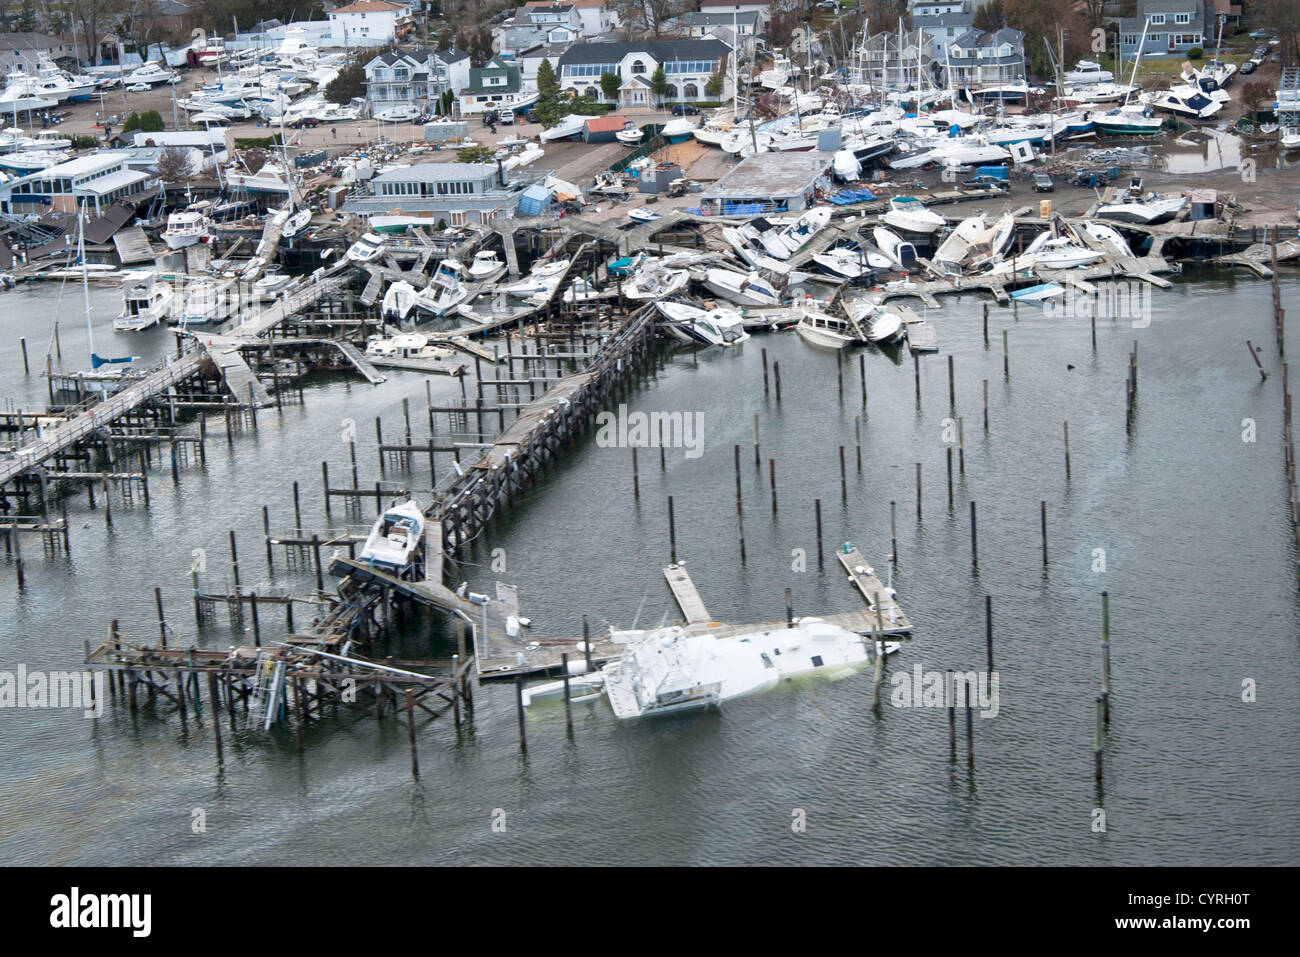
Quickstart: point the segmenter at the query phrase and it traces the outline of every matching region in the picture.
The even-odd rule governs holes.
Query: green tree
[[[553,68],[550,63],[548,58],[544,58],[539,65],[537,73],[537,87],[542,97],[555,95],[559,90],[559,85]]]
[[[23,0],[17,22],[17,30],[23,32],[34,32],[36,29],[36,18],[34,5],[31,0]]]
[[[165,130],[165,124],[161,115],[158,110],[150,110],[140,115],[138,129],[143,132],[158,132]]]
[[[457,161],[461,163],[490,163],[493,159],[493,150],[484,146],[475,146],[462,149],[457,152]]]
[[[326,87],[324,93],[326,99],[331,102],[339,104],[347,104],[352,98],[365,96],[365,74],[363,69],[359,64],[351,63],[342,68],[334,79]]]
[[[123,134],[135,131],[141,129],[141,118],[137,113],[131,112],[127,117],[123,124],[122,129]]]
[[[725,80],[723,72],[719,71],[712,74],[706,83],[704,89],[707,96],[715,100],[722,95],[725,87]]]
[[[543,96],[537,103],[535,110],[539,123],[545,128],[550,128],[556,125],[569,111],[566,106],[555,96]]]
[[[452,90],[447,90],[443,92],[441,99],[442,108],[441,112],[443,116],[450,115],[452,103],[454,98],[454,94]]]
[[[602,73],[599,79],[601,91],[605,99],[610,100],[617,100],[621,84],[621,79],[617,73]]]
[[[661,100],[668,95],[668,84],[662,63],[656,69],[651,78],[651,87],[656,97]]]

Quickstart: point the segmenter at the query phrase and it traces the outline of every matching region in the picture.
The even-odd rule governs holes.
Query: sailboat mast
[[[85,222],[85,202],[84,199],[78,211],[78,254],[81,265],[84,306],[89,349],[93,363],[95,354],[90,300],[89,295],[87,269],[85,255],[84,230]]]

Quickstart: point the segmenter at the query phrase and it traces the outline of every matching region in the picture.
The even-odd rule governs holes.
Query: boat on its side
[[[846,318],[802,305],[797,308],[801,316],[795,328],[798,335],[811,345],[824,348],[843,349],[862,344],[865,340],[858,333],[854,325]]]
[[[710,268],[705,275],[705,286],[716,295],[738,305],[761,306],[779,306],[781,301],[774,287],[757,273],[743,274],[720,268]]]
[[[415,304],[418,292],[413,285],[401,280],[392,283],[386,291],[382,303],[381,312],[386,321],[400,322],[406,318]]]
[[[708,310],[677,301],[658,301],[655,306],[668,321],[662,327],[676,338],[689,343],[724,346],[736,345],[749,339],[749,335],[744,329],[743,319],[737,311],[723,308]]]
[[[881,215],[881,221],[887,226],[905,233],[931,235],[947,224],[944,217],[926,208],[919,199],[904,196],[891,198],[888,211]]]
[[[114,331],[140,331],[156,324],[170,312],[175,302],[175,293],[170,283],[157,277],[151,270],[135,270],[124,274],[122,282],[123,310],[115,319],[113,325]]]
[[[885,227],[874,227],[873,232],[873,239],[884,255],[899,269],[908,270],[917,262],[917,252],[913,244],[905,241],[895,233]]]

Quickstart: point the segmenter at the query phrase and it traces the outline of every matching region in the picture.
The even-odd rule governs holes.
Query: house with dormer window
[[[725,100],[732,96],[729,72],[731,48],[718,39],[678,39],[654,41],[576,43],[558,60],[557,77],[562,90],[571,90],[578,96],[591,95],[604,102],[599,78],[606,72],[620,76],[621,83],[618,103],[620,107],[648,107],[658,105],[650,82],[658,68],[663,67],[668,88],[665,100],[672,102],[716,99],[705,94],[705,86],[714,73],[721,72],[724,77],[724,92],[718,99]]]
[[[948,72],[947,84],[954,89],[1005,85],[1025,80],[1026,74],[1023,32],[1005,27],[994,32],[970,30],[955,39],[948,47],[944,62],[939,66]]]
[[[468,86],[470,62],[468,54],[453,47],[439,52],[418,48],[410,52],[388,51],[371,58],[364,66],[367,101],[372,115],[395,106],[410,105],[426,111],[448,90],[456,93]]]
[[[1136,0],[1136,16],[1111,20],[1119,26],[1121,52],[1127,58],[1139,52],[1139,42],[1144,56],[1185,56],[1186,52],[1194,47],[1206,48],[1214,42],[1215,25],[1207,17],[1206,0]],[[1144,22],[1146,26],[1146,39],[1142,40]]]
[[[414,24],[410,8],[406,3],[391,2],[387,0],[356,0],[328,12],[332,40],[340,46],[369,46],[386,44],[404,39],[412,32]]]
[[[520,67],[505,60],[498,54],[482,67],[469,69],[468,83],[457,98],[461,115],[474,115],[501,108],[523,90],[522,76]]]

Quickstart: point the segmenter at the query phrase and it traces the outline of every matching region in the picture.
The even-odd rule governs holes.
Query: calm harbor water
[[[704,455],[641,453],[641,497],[633,501],[630,451],[583,442],[472,549],[464,573],[475,591],[514,581],[537,635],[576,635],[585,612],[595,625],[655,625],[677,614],[660,569],[668,561],[667,495],[674,495],[678,549],[714,618],[735,623],[780,619],[789,585],[798,615],[859,608],[832,551],[851,540],[883,571],[889,546],[889,500],[897,500],[899,561],[895,584],[917,634],[889,664],[889,674],[984,665],[983,595],[993,595],[1000,713],[975,722],[976,773],[949,762],[946,712],[933,708],[871,710],[871,675],[791,685],[707,713],[619,724],[602,703],[576,706],[574,739],[566,739],[562,705],[530,709],[527,756],[519,754],[512,689],[481,686],[473,725],[457,735],[449,716],[420,729],[420,780],[411,780],[405,727],[345,714],[310,728],[302,758],[291,734],[226,733],[219,767],[209,726],[115,708],[94,722],[71,712],[0,711],[0,861],[7,863],[548,863],[1293,864],[1300,860],[1300,716],[1297,602],[1281,440],[1281,387],[1266,282],[1201,272],[1154,296],[1150,326],[1099,320],[1094,354],[1087,319],[1051,318],[1035,307],[993,308],[986,349],[977,297],[949,298],[934,318],[943,354],[922,358],[922,407],[915,402],[911,359],[867,352],[868,404],[857,471],[854,416],[862,413],[855,353],[838,397],[834,354],[810,349],[793,334],[755,338],[737,350],[677,351],[627,402],[631,410],[701,412]],[[344,376],[313,380],[302,405],[267,411],[229,447],[214,419],[206,470],[153,470],[150,505],[117,506],[111,531],[81,493],[71,498],[72,557],[43,560],[32,543],[21,595],[8,559],[0,576],[0,669],[76,668],[84,639],[100,640],[114,616],[129,639],[156,640],[152,587],[161,585],[180,642],[195,641],[187,578],[193,548],[206,549],[209,588],[223,584],[229,528],[239,532],[243,584],[268,581],[260,535],[263,503],[280,529],[292,526],[291,482],[302,481],[305,524],[324,527],[318,463],[346,472],[343,420],[357,420],[362,484],[378,479],[372,418],[397,431],[403,398],[424,409],[424,379],[398,372],[378,388]],[[22,374],[17,338],[27,336],[34,369],[42,365],[59,290],[29,286],[0,296],[0,395],[27,409],[44,404],[45,380]],[[1111,593],[1114,704],[1102,794],[1093,783],[1091,742],[1103,588]],[[114,337],[117,290],[94,290],[97,352],[158,357],[172,342],[166,331]],[[949,512],[944,475],[948,352],[956,358],[957,412],[964,417],[966,465]],[[64,363],[77,368],[87,353],[79,287],[68,286],[61,308]],[[425,621],[394,644],[397,655],[445,655],[447,633]],[[1124,378],[1133,340],[1139,340],[1140,410],[1131,436],[1124,431]],[[739,562],[732,445],[741,444],[747,562]],[[760,349],[781,366],[783,402],[763,394]],[[240,640],[222,617],[196,640],[220,648]],[[978,502],[980,561],[971,568],[968,501]],[[1050,566],[1040,563],[1039,500],[1048,502]],[[277,566],[272,582],[310,591],[312,576]],[[825,567],[817,567],[813,500],[822,499]],[[1269,381],[1261,383],[1243,343],[1261,344]],[[848,446],[848,503],[841,503],[838,446]],[[772,516],[766,459],[776,459],[779,511]],[[1062,421],[1069,419],[1073,477],[1064,479]],[[762,470],[753,467],[752,414],[759,413]],[[1003,380],[1001,329],[1009,329],[1011,380]],[[923,466],[923,515],[916,521],[915,462]],[[989,379],[990,432],[982,430],[982,380]],[[434,399],[459,393],[453,380],[436,378]],[[427,466],[416,459],[411,485],[427,486]],[[1095,807],[1107,809],[1106,832],[1091,829]],[[1245,418],[1257,422],[1257,442],[1242,442]],[[1254,703],[1241,701],[1243,679],[1259,686]],[[192,833],[194,810],[205,811],[207,832]],[[489,569],[495,548],[504,549],[505,572]],[[796,548],[807,552],[807,571],[792,571]],[[791,831],[795,810],[806,812],[806,833]]]

